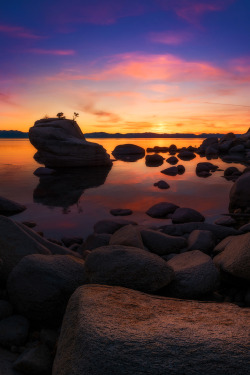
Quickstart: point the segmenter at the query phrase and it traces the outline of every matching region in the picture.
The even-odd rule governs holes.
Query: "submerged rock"
[[[154,182],[154,186],[156,186],[160,189],[166,189],[170,188],[170,185],[165,181],[163,180],[161,180],[159,181],[155,183]]]
[[[149,295],[125,288],[94,285],[87,285],[78,289],[70,300],[64,319],[53,369],[53,375],[107,375],[116,374],[123,375],[138,374],[163,375],[168,374],[175,375],[186,374],[223,375],[232,373],[232,369],[235,374],[246,374],[249,370],[249,311],[230,304],[206,303],[195,301],[184,301]]]
[[[201,222],[205,220],[205,218],[202,214],[195,210],[190,208],[177,208],[177,210],[175,210],[172,216],[172,222],[176,224],[192,222]]]
[[[35,160],[49,168],[75,167],[98,166],[110,166],[112,163],[109,156],[101,145],[86,141],[84,136],[80,128],[75,121],[66,119],[51,118],[47,119],[42,119],[35,122],[34,126],[29,129],[29,137],[31,144],[39,151],[34,155]]]

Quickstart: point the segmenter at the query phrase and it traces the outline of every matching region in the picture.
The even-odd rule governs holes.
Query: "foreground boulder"
[[[34,126],[29,129],[29,137],[31,144],[39,151],[34,155],[35,160],[49,168],[73,167],[100,166],[111,165],[112,163],[109,156],[101,145],[86,141],[84,136],[80,128],[75,121],[66,119],[50,118],[46,119],[42,119],[35,122]]]
[[[11,216],[22,212],[27,209],[26,208],[25,206],[13,201],[0,196],[0,215],[9,216]]]
[[[214,291],[218,284],[219,278],[219,273],[210,257],[198,250],[193,250],[176,256],[167,262],[173,269],[175,274],[175,278],[169,285],[167,289],[171,296],[183,298],[195,298]]]
[[[19,263],[21,259],[27,255],[34,254],[51,254],[49,250],[44,246],[32,238],[31,236],[27,235],[26,231],[11,219],[4,216],[0,216],[0,257],[2,260],[2,267],[0,275],[0,279],[6,281],[10,273],[15,266]]]
[[[121,245],[134,247],[144,249],[144,248],[140,232],[136,226],[130,224],[119,229],[111,236],[109,243],[109,245]]]
[[[153,292],[158,290],[167,285],[173,278],[173,271],[162,258],[147,251],[137,248],[118,245],[114,245],[112,246],[106,246],[94,250],[87,256],[85,265],[86,273],[90,283],[122,286],[133,289],[148,292]]]
[[[146,212],[146,214],[154,218],[165,218],[170,214],[174,213],[177,208],[179,208],[180,207],[172,203],[166,202],[160,202],[150,207]]]
[[[8,292],[11,302],[17,311],[29,319],[37,321],[58,321],[63,316],[68,300],[77,287],[86,283],[86,278],[84,266],[84,261],[70,256],[56,255],[47,256],[41,255],[31,255],[25,257],[13,270],[8,280],[7,287]]]
[[[151,251],[156,254],[161,255],[166,255],[172,253],[179,253],[181,249],[182,249],[187,246],[187,242],[185,238],[166,235],[166,234],[152,230],[141,230],[141,234],[144,245]]]
[[[184,301],[149,295],[124,288],[94,285],[79,287],[70,300],[64,319],[53,369],[53,375],[106,375],[117,374],[122,375],[139,374],[162,375],[171,374],[175,375],[186,374],[224,375],[232,373],[232,368],[234,374],[248,374],[250,357],[249,350],[249,311],[230,304],[202,303],[195,301]]]
[[[239,208],[244,210],[245,209],[250,206],[250,188],[249,190],[250,182],[250,172],[247,172],[238,178],[232,187],[230,191],[230,197],[229,195],[230,201],[229,208],[230,212],[234,211],[234,210]]]
[[[225,239],[222,245],[224,246],[224,251],[221,245],[220,249],[219,247],[220,253],[213,259],[216,266],[218,266],[221,270],[226,272],[231,275],[250,281],[250,233],[246,233],[239,236],[230,238],[228,242]],[[218,246],[217,251],[218,253]]]

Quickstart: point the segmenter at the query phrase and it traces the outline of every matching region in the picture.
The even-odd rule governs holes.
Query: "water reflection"
[[[33,199],[35,203],[40,203],[47,206],[67,208],[77,203],[85,190],[91,188],[98,187],[104,184],[111,169],[111,167],[105,167],[101,167],[75,168],[58,170],[55,174],[47,176],[41,176],[39,179],[39,183],[33,193]]]

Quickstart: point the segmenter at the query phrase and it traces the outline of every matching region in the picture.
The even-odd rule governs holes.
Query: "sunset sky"
[[[51,117],[62,111],[68,118],[72,118],[73,112],[79,112],[79,124],[84,132],[104,131],[112,133],[118,132],[197,133],[206,132],[210,133],[245,132],[250,124],[250,0],[64,0],[10,0],[0,2],[0,41],[1,47],[0,70],[0,129],[15,129],[25,131],[38,119],[47,115]]]

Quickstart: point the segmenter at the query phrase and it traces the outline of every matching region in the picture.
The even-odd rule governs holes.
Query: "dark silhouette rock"
[[[185,238],[174,236],[170,236],[160,232],[152,230],[144,229],[146,230],[141,230],[141,234],[144,245],[152,252],[160,256],[173,253],[179,253],[181,249],[185,248],[187,246],[187,242]]]
[[[84,136],[80,128],[75,121],[66,119],[50,118],[48,119],[42,119],[35,122],[34,126],[29,129],[29,137],[31,144],[39,151],[34,155],[35,160],[49,168],[100,166],[110,166],[112,163],[109,156],[101,145],[86,141]]]
[[[181,151],[178,155],[177,155],[179,159],[186,161],[188,161],[193,160],[196,156],[193,152],[186,150]]]
[[[165,218],[170,214],[174,213],[177,208],[179,208],[180,207],[172,203],[166,202],[161,202],[159,203],[158,203],[149,208],[146,212],[146,214],[154,218]]]
[[[116,159],[124,161],[133,162],[134,162],[144,157],[145,153],[145,151],[142,147],[132,144],[122,144],[124,145],[119,145],[115,147],[115,148],[112,152],[112,154]]]
[[[132,214],[134,212],[130,209],[123,209],[120,208],[116,209],[111,209],[110,211],[111,215],[116,216],[127,216]]]
[[[179,160],[174,156],[172,156],[167,159],[166,160],[169,164],[173,165],[177,164]]]
[[[7,199],[3,197],[0,197],[0,215],[9,216],[10,216],[23,212],[25,209],[26,211],[26,206],[20,204],[11,200]]]
[[[152,155],[146,155],[145,161],[146,165],[152,167],[156,167],[162,165],[163,163],[164,158],[160,155],[158,154],[154,154]]]
[[[195,222],[201,222],[205,220],[204,216],[202,214],[195,210],[190,208],[177,208],[174,212],[172,216],[172,222],[178,224],[182,223]]]
[[[156,186],[160,189],[166,189],[170,188],[170,185],[165,181],[161,180],[159,181],[155,183],[154,182],[154,186]]]
[[[233,212],[234,210],[239,208],[244,210],[245,209],[250,206],[250,188],[249,190],[250,182],[250,173],[248,172],[239,177],[231,188],[229,198],[230,198],[229,209],[230,212]]]

